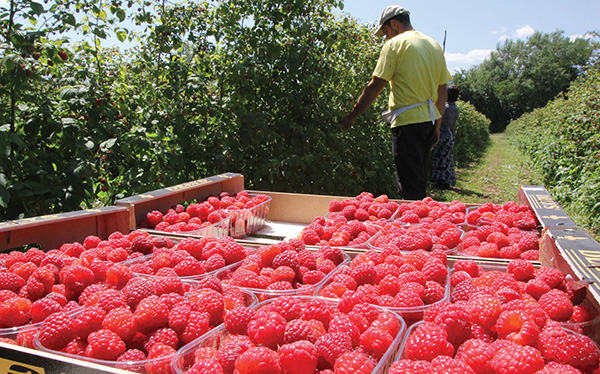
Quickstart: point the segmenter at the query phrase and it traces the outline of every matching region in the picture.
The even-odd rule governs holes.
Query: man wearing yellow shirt
[[[429,37],[413,28],[410,21],[409,11],[398,5],[394,5],[386,8],[382,13],[376,35],[385,36],[387,40],[382,49],[371,80],[364,89],[352,111],[341,119],[340,123],[347,128],[353,124],[357,117],[370,107],[387,84],[390,83],[389,110],[382,113],[384,121],[390,125],[392,134],[392,151],[395,165],[398,188],[403,199],[412,200],[423,199],[426,195],[428,177],[427,166],[430,150],[438,142],[440,121],[446,102],[446,85],[452,79],[447,69],[443,52],[439,44]]]

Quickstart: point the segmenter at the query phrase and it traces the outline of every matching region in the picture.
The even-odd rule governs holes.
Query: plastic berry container
[[[409,326],[421,320],[422,320],[424,312],[433,305],[448,301],[450,297],[450,274],[448,274],[445,285],[443,285],[444,289],[444,293],[443,298],[432,303],[413,307],[400,307],[384,306],[372,304],[393,312],[402,317],[407,324]],[[317,291],[317,296],[322,297],[328,300],[332,300],[337,301],[337,299],[325,296],[324,289],[333,282],[333,276],[336,274],[331,274],[320,286]]]
[[[114,361],[98,359],[78,355],[55,350],[44,346],[39,339],[39,334],[36,334],[33,340],[33,348],[45,352],[56,354],[61,356],[84,361],[113,368],[139,373],[164,373],[169,372],[170,363],[176,355],[176,353],[153,359],[148,359],[133,361]],[[258,302],[255,296],[242,290],[245,306],[250,307],[255,307]],[[190,287],[194,287],[194,281],[189,281],[185,283]],[[223,325],[221,324],[208,331],[210,333],[213,329]],[[73,316],[77,316],[76,312]]]
[[[172,372],[178,374],[184,374],[191,368],[195,361],[196,357],[196,351],[201,348],[208,348],[219,349],[229,334],[223,323],[221,325],[179,349],[177,353],[171,362]],[[405,335],[407,327],[405,321],[397,314],[381,307],[382,312],[390,313],[396,318],[400,326],[399,331],[396,335],[388,348],[378,361],[371,373],[374,374],[382,374],[387,373],[391,364],[396,358],[400,344]],[[337,302],[333,300],[316,297],[306,296],[293,296],[293,298],[307,302],[314,300],[322,300],[332,308],[337,309]],[[274,301],[276,299],[270,299],[261,302],[252,308],[258,310]]]
[[[236,238],[241,238],[255,234],[257,232],[266,226],[270,205],[272,199],[269,195],[255,194],[249,194],[250,199],[254,199],[262,197],[263,201],[253,207],[240,209],[231,207],[226,208],[226,211],[230,214],[229,231],[229,236]]]
[[[440,239],[435,235],[431,234],[426,225],[417,224],[413,225],[407,225],[398,221],[393,221],[384,225],[380,231],[374,235],[368,243],[366,247],[380,252],[384,251],[385,246],[392,245],[394,247],[401,236],[407,236],[412,237],[419,234],[425,234],[431,239],[429,251],[433,249],[433,245],[434,239]],[[445,251],[447,255],[452,255],[457,253],[460,243],[460,238],[456,244],[456,245],[451,248],[446,247]],[[451,226],[454,231],[458,230],[461,239],[464,234],[464,230],[458,226]],[[402,253],[409,253],[413,250],[398,250]],[[415,246],[414,250],[425,249],[418,246]]]
[[[399,346],[398,354],[396,356],[394,362],[390,363],[389,368],[395,363],[401,360],[407,359],[406,350],[406,346],[411,336],[418,327],[424,323],[424,320],[409,326]],[[584,335],[563,326],[563,330],[565,331],[567,337],[580,337]],[[551,358],[544,357],[543,352],[542,355],[546,364],[554,362],[555,358],[549,357]],[[600,355],[600,347],[597,342],[592,338],[591,341]],[[460,346],[455,346],[454,348],[455,354],[458,349],[459,351]],[[570,365],[560,362],[561,364],[570,366]],[[567,371],[570,372],[576,372],[574,371]],[[455,357],[454,355],[449,357]]]
[[[317,283],[303,286],[292,289],[282,290],[273,290],[257,288],[238,286],[241,289],[256,295],[259,302],[283,296],[313,296],[317,294],[318,289],[322,287],[327,281],[330,275],[334,273],[341,266],[350,263],[351,259],[349,255],[342,251],[343,261],[335,267],[327,276]],[[240,265],[239,263],[232,266],[228,267],[216,272],[215,276],[225,284],[227,284],[231,281],[233,274]]]

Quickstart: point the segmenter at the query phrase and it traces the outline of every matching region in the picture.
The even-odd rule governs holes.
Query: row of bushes
[[[511,123],[507,129],[507,135],[524,153],[530,156],[536,168],[540,170],[544,184],[559,203],[578,225],[595,233],[600,233],[600,96],[600,69],[596,67],[588,70],[587,74],[572,83],[566,94],[559,95],[546,106],[524,115]]]
[[[0,221],[113,204],[116,199],[228,171],[244,174],[247,188],[289,192],[353,195],[365,190],[396,197],[388,128],[380,121],[379,112],[388,100],[384,93],[350,130],[342,131],[336,120],[351,108],[371,74],[383,40],[374,37],[371,25],[360,24],[349,16],[336,15],[334,9],[343,6],[339,0],[296,1],[222,0],[216,3],[185,1],[169,6],[136,0],[137,6],[121,0],[98,4],[94,1],[76,3],[77,19],[72,16],[72,3],[55,0],[31,9],[27,0],[17,0],[16,14],[0,12],[0,23],[12,26],[1,36],[4,47],[0,53]],[[102,48],[102,40],[115,29],[120,40],[137,35],[126,34],[125,19],[148,27],[136,49],[128,51]],[[469,121],[471,109],[462,109],[458,132],[457,160],[473,156],[477,147]],[[83,33],[84,42],[72,44],[62,36],[68,32]],[[38,18],[39,31],[18,23]]]
[[[455,146],[454,153],[455,163],[460,166],[464,166],[482,155],[485,151],[490,141],[490,135],[489,130],[490,124],[490,120],[485,116],[476,110],[474,106],[468,102],[458,101],[457,105],[459,109],[459,116],[457,120],[455,134]]]

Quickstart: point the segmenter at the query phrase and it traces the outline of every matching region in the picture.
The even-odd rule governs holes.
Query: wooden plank
[[[8,250],[27,245],[34,244],[46,251],[57,248],[62,244],[76,241],[81,242],[89,235],[95,235],[105,239],[113,232],[118,231],[124,233],[129,233],[128,220],[128,213],[127,208],[110,206],[101,208],[34,217],[0,223],[0,251]]]
[[[129,219],[129,227],[132,231],[137,228],[141,221],[145,219],[147,213],[154,210],[158,210],[163,212],[175,205],[194,200],[202,201],[212,195],[217,195],[222,192],[235,193],[242,191],[244,188],[244,179],[241,174],[233,173],[226,173],[213,176],[168,187],[121,199],[116,201],[115,205],[128,208],[130,214]]]

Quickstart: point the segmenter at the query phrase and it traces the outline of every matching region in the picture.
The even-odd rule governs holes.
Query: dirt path
[[[482,158],[473,163],[468,167],[457,170],[457,184],[453,190],[431,190],[431,196],[437,200],[444,201],[458,200],[468,203],[481,203],[490,201],[496,203],[503,203],[507,201],[517,201],[519,187],[523,185],[533,185],[540,184],[540,178],[532,171],[528,164],[529,160],[511,145],[505,134],[491,134],[491,144]]]

